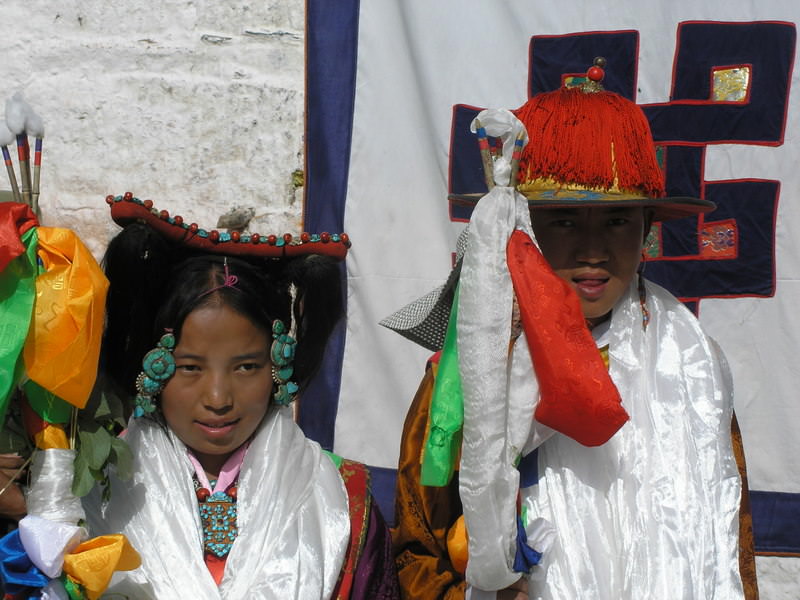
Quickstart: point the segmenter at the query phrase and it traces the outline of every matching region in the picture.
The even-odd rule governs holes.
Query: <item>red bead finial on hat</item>
[[[605,74],[606,59],[603,57],[596,57],[593,61],[593,65],[587,70],[586,75],[587,80],[581,85],[581,89],[585,92],[594,92],[604,90],[601,82],[604,78]]]
[[[603,68],[606,64],[605,58],[601,57],[596,57],[593,62],[593,66],[587,70],[587,77],[591,80],[596,82],[600,82],[604,77],[605,73]]]

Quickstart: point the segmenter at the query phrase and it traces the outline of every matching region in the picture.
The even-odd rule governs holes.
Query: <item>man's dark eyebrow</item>
[[[610,213],[616,213],[614,214],[633,211],[643,208],[640,206],[613,206],[605,208]]]
[[[542,209],[548,214],[562,216],[576,216],[579,212],[579,208],[573,208],[565,207],[563,208],[554,208]]]

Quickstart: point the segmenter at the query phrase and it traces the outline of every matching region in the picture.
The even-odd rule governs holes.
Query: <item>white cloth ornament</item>
[[[18,528],[21,542],[32,563],[46,575],[52,579],[60,576],[63,566],[64,556],[78,545],[86,533],[83,528],[76,526],[41,518],[34,515],[29,515],[20,520]]]
[[[75,450],[62,449],[35,450],[31,466],[31,485],[26,496],[26,504],[29,515],[35,515],[53,521],[61,522],[73,525],[86,518],[80,500],[72,494],[72,486],[74,471]]]
[[[529,354],[525,352],[510,359],[508,349],[510,337],[514,293],[506,256],[508,240],[515,229],[520,229],[534,239],[526,199],[512,188],[496,186],[478,202],[470,222],[470,236],[461,271],[458,316],[458,342],[459,364],[464,400],[464,417],[462,451],[459,476],[459,489],[469,540],[469,558],[465,579],[469,584],[483,590],[500,590],[517,581],[521,575],[513,570],[516,547],[517,520],[516,499],[519,486],[519,474],[515,465],[530,435],[533,414],[538,398],[538,385]],[[536,431],[537,440],[545,439],[551,433],[539,427]],[[521,348],[527,348],[522,335]]]

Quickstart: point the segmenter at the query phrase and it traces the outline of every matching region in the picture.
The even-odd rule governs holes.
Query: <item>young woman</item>
[[[293,260],[258,256],[258,245],[248,241],[214,243],[177,223],[159,218],[133,198],[111,199],[117,222],[148,221],[130,224],[111,244],[105,261],[111,287],[128,285],[123,294],[111,294],[105,352],[108,376],[124,389],[130,369],[112,362],[127,354],[141,356],[134,413],[124,437],[136,457],[131,481],[111,481],[111,499],[104,507],[90,501],[86,511],[92,533],[123,532],[141,556],[142,567],[122,576],[108,591],[136,598],[397,598],[397,588],[387,529],[369,494],[366,468],[327,453],[305,437],[294,421],[291,403],[316,370],[329,334],[342,312],[336,262],[295,245]]]

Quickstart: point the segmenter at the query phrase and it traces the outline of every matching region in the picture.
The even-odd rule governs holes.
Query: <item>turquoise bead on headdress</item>
[[[176,365],[172,352],[176,342],[174,334],[167,332],[160,339],[156,347],[146,354],[142,362],[143,370],[138,376],[136,381],[137,395],[135,399],[134,416],[140,417],[153,412],[155,408],[154,399],[163,389],[167,380],[175,373]]]
[[[293,365],[287,365],[282,367],[275,367],[275,378],[281,381],[288,381],[291,377],[293,373]]]
[[[270,352],[273,379],[277,385],[273,398],[275,403],[282,406],[290,404],[294,399],[299,387],[295,382],[289,381],[293,374],[293,363],[297,341],[287,333],[283,322],[276,319],[272,326],[273,340]]]
[[[274,395],[274,399],[275,403],[281,406],[287,406],[293,401],[296,394],[299,389],[299,386],[293,382],[290,381],[284,384],[279,384],[277,390]]]
[[[146,394],[151,395],[155,395],[160,391],[162,387],[161,383],[145,375],[141,380],[141,391]]]
[[[175,363],[172,353],[175,343],[175,336],[171,333],[167,333],[162,336],[157,345],[157,347],[147,353],[143,360],[143,370],[146,376],[155,381],[164,381],[170,378],[175,372]]]
[[[270,354],[273,365],[281,367],[291,364],[294,358],[296,342],[292,337],[285,332],[285,326],[282,321],[276,319],[273,323],[272,331],[273,333],[273,341]]]

